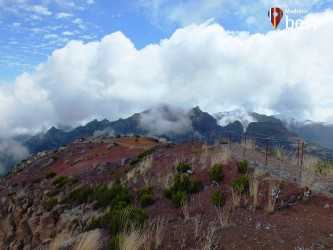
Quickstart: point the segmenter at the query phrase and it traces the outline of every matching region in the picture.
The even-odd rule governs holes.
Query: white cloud
[[[74,32],[68,31],[64,31],[62,34],[66,36],[71,36],[75,34]]]
[[[56,34],[48,34],[43,37],[46,39],[57,39],[60,37]]]
[[[192,125],[189,112],[183,109],[170,106],[163,105],[159,105],[152,108],[145,113],[141,113],[139,120],[139,126],[145,130],[149,131],[150,135],[155,136],[169,135],[171,134],[175,135],[184,133],[192,130]]]
[[[72,22],[75,24],[82,24],[83,23],[82,19],[78,18],[77,18]]]
[[[12,163],[12,162],[16,162],[23,159],[29,155],[28,149],[20,143],[16,141],[8,139],[4,140],[0,140],[0,175],[4,173],[5,171],[5,162],[1,161],[5,160]]]
[[[36,5],[32,7],[31,10],[32,11],[38,14],[43,15],[48,15],[46,16],[52,15],[52,12],[48,10],[48,8],[38,5]]]
[[[56,17],[59,19],[61,19],[68,18],[73,16],[73,14],[61,12],[62,13],[57,13]]]
[[[333,112],[332,93],[333,72],[333,48],[331,44],[333,35],[330,31],[333,24],[333,10],[324,13],[308,15],[306,19],[316,21],[318,29],[293,29],[267,32],[267,34],[251,34],[244,32],[228,32],[217,24],[190,25],[178,30],[169,38],[139,50],[134,47],[133,43],[120,32],[105,36],[101,41],[84,44],[79,41],[71,41],[64,48],[54,51],[47,61],[39,66],[34,73],[20,75],[12,85],[0,86],[0,131],[5,134],[46,128],[54,124],[75,124],[95,118],[106,118],[113,120],[144,110],[160,103],[165,103],[186,108],[197,106],[212,113],[240,108],[255,111],[267,110],[273,113],[286,113],[295,117],[302,117],[320,121],[331,121]]]
[[[95,3],[94,0],[88,0],[86,1],[88,5],[91,5]]]
[[[13,27],[17,28],[21,26],[21,23],[12,23],[12,27]]]

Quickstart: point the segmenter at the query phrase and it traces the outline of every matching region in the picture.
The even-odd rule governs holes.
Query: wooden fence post
[[[268,155],[268,145],[269,141],[270,140],[266,139],[266,154],[265,165],[267,165]]]

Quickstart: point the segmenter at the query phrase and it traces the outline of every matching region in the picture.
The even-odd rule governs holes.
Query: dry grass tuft
[[[129,182],[133,181],[135,184],[137,179],[136,176],[137,172],[136,168],[134,168],[132,169],[127,172],[127,181]]]
[[[313,181],[315,174],[317,166],[318,166],[319,160],[318,158],[311,156],[305,156],[303,159],[303,165],[301,171],[301,187],[303,188],[307,188],[311,190],[312,184],[313,186]]]
[[[141,174],[144,174],[148,172],[152,167],[153,159],[153,155],[150,155],[146,157],[140,162],[139,166],[139,170]]]
[[[208,159],[208,149],[207,145],[204,145],[202,148],[202,152],[200,156],[200,162],[202,171],[203,170],[207,169],[208,165],[207,163]]]
[[[235,192],[232,188],[232,204],[233,208],[237,208],[240,207],[241,201],[241,194],[239,192]]]
[[[250,177],[249,184],[250,196],[253,197],[253,206],[254,208],[258,208],[260,206],[259,193],[259,189],[260,181],[261,181],[263,177],[260,172],[255,172],[251,178]]]
[[[218,243],[220,238],[218,238],[215,236],[214,235],[214,226],[215,222],[214,221],[210,223],[207,229],[206,240],[203,247],[203,250],[213,250],[218,249]]]
[[[102,241],[102,236],[99,230],[94,230],[83,234],[83,235],[79,242],[76,243],[74,247],[75,250],[92,250],[92,249],[96,250],[101,249],[102,245],[101,243]]]
[[[229,149],[223,148],[223,146],[219,146],[221,147],[216,147],[214,151],[211,156],[211,165],[220,164],[227,164],[229,161],[231,157],[231,151],[230,153]]]
[[[277,201],[280,191],[279,185],[276,183],[272,182],[270,185],[268,196],[268,201],[267,205],[266,210],[268,213],[272,213],[275,209],[276,199]]]
[[[203,225],[203,221],[201,215],[199,215],[195,217],[194,220],[194,235],[195,239],[198,239],[200,237],[201,233],[202,225]]]
[[[255,144],[255,143],[254,139],[250,139],[252,138],[245,140],[243,139],[241,142],[241,146],[246,148],[247,149],[252,150]]]
[[[185,221],[188,221],[190,218],[189,206],[187,201],[181,201],[181,208]]]
[[[145,244],[145,242],[149,239],[147,239],[145,231],[139,228],[137,228],[133,226],[131,229],[125,232],[122,232],[119,237],[119,249],[122,250],[137,250],[142,249],[142,248]]]
[[[219,207],[215,207],[215,210],[217,215],[217,219],[221,228],[222,229],[226,229],[230,227],[231,223],[230,212],[231,214],[231,206],[229,205],[225,205],[223,210]]]
[[[157,217],[155,224],[155,249],[157,249],[161,247],[162,246],[163,236],[164,238],[165,225],[166,221],[165,218],[161,217]]]
[[[283,146],[279,145],[280,146],[276,146],[274,150],[275,154],[275,157],[279,160],[283,162],[285,162],[290,161],[291,157],[292,159],[293,153],[285,149]]]
[[[158,173],[158,174],[157,178],[159,186],[164,190],[165,189],[171,186],[173,182],[174,174],[172,171],[168,171],[170,172],[162,173]]]

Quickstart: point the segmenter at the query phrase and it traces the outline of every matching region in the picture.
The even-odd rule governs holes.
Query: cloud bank
[[[175,135],[182,134],[188,132],[192,130],[192,125],[189,113],[189,110],[187,111],[183,109],[164,105],[159,105],[152,108],[146,112],[140,114],[139,126],[144,129],[148,131],[151,135],[155,136],[166,135]]]
[[[115,120],[163,103],[187,109],[198,105],[204,110],[212,113],[240,108],[257,112],[274,113],[286,113],[293,116],[332,123],[333,105],[331,94],[333,79],[333,51],[332,42],[333,11],[329,10],[323,13],[306,15],[306,19],[316,22],[317,29],[292,29],[268,32],[267,34],[250,34],[246,32],[232,32],[215,23],[207,23],[190,25],[175,31],[170,38],[162,40],[159,44],[152,44],[140,50],[136,49],[132,42],[121,32],[116,32],[106,36],[102,40],[85,44],[80,41],[71,41],[64,47],[53,52],[46,62],[38,66],[35,72],[22,74],[10,85],[0,85],[0,131],[2,137],[23,132],[36,132],[57,124],[69,124],[73,125],[85,122],[94,118]]]
[[[0,141],[0,175],[4,173],[8,167],[17,162],[25,158],[29,155],[28,149],[20,143],[14,140],[4,140]]]

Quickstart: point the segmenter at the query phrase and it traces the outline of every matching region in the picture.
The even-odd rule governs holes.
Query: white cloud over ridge
[[[330,31],[333,24],[333,11],[327,11],[323,13],[307,15],[306,19],[316,21],[317,29],[300,30],[294,29],[267,32],[267,34],[250,34],[246,32],[230,32],[225,30],[218,24],[206,23],[198,25],[190,25],[175,31],[171,37],[162,41],[158,44],[152,44],[140,50],[136,49],[131,41],[120,32],[105,36],[101,41],[84,44],[79,41],[71,41],[63,48],[55,51],[44,64],[39,65],[34,73],[20,75],[12,85],[0,85],[0,136],[21,132],[37,131],[55,124],[76,124],[96,118],[106,118],[114,120],[151,107],[160,103],[164,103],[187,108],[199,105],[204,111],[215,112],[240,108],[259,112],[266,111],[332,123],[333,105],[331,96],[333,81],[333,49],[331,45],[333,35]]]

